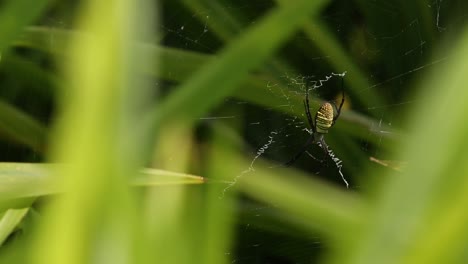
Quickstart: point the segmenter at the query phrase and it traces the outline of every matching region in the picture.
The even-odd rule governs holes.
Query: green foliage
[[[5,84],[0,105],[0,133],[2,146],[28,150],[12,163],[0,162],[0,262],[8,263],[230,263],[244,254],[241,243],[251,225],[260,231],[256,236],[297,242],[297,249],[283,249],[279,242],[271,246],[286,259],[307,264],[314,256],[310,247],[311,237],[318,236],[328,247],[319,260],[329,263],[465,263],[468,211],[467,150],[467,91],[468,29],[458,25],[456,37],[438,38],[439,21],[420,0],[412,4],[401,1],[381,10],[369,1],[356,1],[355,9],[373,32],[393,28],[403,37],[413,17],[417,18],[419,39],[427,39],[428,55],[418,57],[421,67],[404,68],[413,58],[401,56],[400,43],[395,43],[395,53],[382,51],[365,62],[351,47],[382,48],[389,37],[375,38],[371,45],[361,38],[363,25],[348,23],[343,29],[352,41],[334,32],[324,15],[332,9],[345,10],[351,2],[340,7],[329,1],[276,1],[266,12],[249,3],[249,10],[228,8],[232,1],[166,1],[155,7],[147,1],[87,1],[75,7],[47,1],[8,1],[0,7],[0,71],[26,87]],[[278,166],[278,161],[246,157],[247,138],[243,133],[249,117],[242,108],[222,104],[229,98],[241,100],[260,108],[271,108],[283,115],[297,115],[303,112],[301,94],[288,97],[291,107],[277,107],[283,103],[274,94],[290,88],[280,76],[287,73],[305,74],[312,68],[324,72],[346,72],[346,98],[352,109],[345,109],[326,140],[343,160],[347,175],[364,189],[348,190],[326,183],[317,175]],[[162,8],[160,23],[167,23],[164,11],[176,6],[196,15],[192,16],[211,30],[210,37],[221,46],[214,55],[170,45],[163,35],[155,42],[155,9]],[[369,161],[369,154],[361,150],[363,141],[395,160],[409,163],[403,170],[381,169]],[[381,123],[384,116],[393,114],[385,107],[412,97],[411,92],[418,95],[414,108],[396,114],[409,114],[392,126]],[[400,94],[389,88],[393,79],[414,73],[436,62],[440,64],[404,86],[410,91]],[[49,28],[44,21],[62,8],[76,17],[68,29]],[[224,122],[205,127],[199,120],[212,113],[236,113],[237,123]],[[295,62],[293,58],[297,49],[306,59],[318,54],[325,57],[326,65]],[[401,12],[400,25],[381,19],[382,12]],[[371,81],[372,67],[396,77]],[[268,205],[261,220],[248,207],[252,205]],[[155,80],[164,84],[155,93],[151,84]],[[255,24],[246,22],[251,13],[256,13]],[[18,99],[23,93],[31,97],[24,102]],[[292,38],[301,30],[302,42]],[[442,49],[443,45],[450,45],[450,54]],[[29,103],[44,102],[36,109]],[[370,111],[376,106],[385,106],[379,111]],[[204,22],[206,12],[213,12]]]

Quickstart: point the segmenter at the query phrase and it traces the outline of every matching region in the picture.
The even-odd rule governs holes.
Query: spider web
[[[384,169],[400,169],[405,162],[391,160],[391,151],[385,142],[388,137],[400,138],[404,135],[405,114],[414,104],[424,100],[415,96],[420,79],[430,71],[435,72],[448,58],[449,48],[437,46],[436,41],[451,35],[457,35],[462,27],[467,24],[468,10],[462,3],[440,0],[427,0],[423,10],[433,14],[432,26],[436,30],[431,35],[424,31],[426,21],[420,15],[409,11],[404,19],[398,2],[378,1],[368,1],[363,5],[369,5],[377,18],[383,20],[381,27],[373,27],[353,1],[334,1],[318,18],[362,71],[368,84],[352,91],[348,84],[344,86],[346,100],[344,110],[371,117],[374,121],[364,137],[345,134],[347,130],[336,128],[344,122],[341,116],[325,138],[329,148],[325,154],[320,143],[312,144],[293,166],[347,191],[361,191],[370,179],[362,179],[358,177],[368,166],[380,166]],[[271,170],[288,169],[283,164],[293,157],[312,134],[302,104],[307,92],[311,103],[311,115],[315,115],[319,105],[324,101],[340,102],[341,78],[349,79],[356,78],[347,67],[338,71],[330,65],[343,58],[336,54],[324,52],[314,46],[309,36],[299,31],[275,56],[294,66],[276,69],[277,74],[263,83],[265,94],[276,99],[277,105],[267,107],[237,98],[227,98],[222,108],[235,109],[234,114],[215,111],[199,119],[200,126],[241,122],[244,126],[236,132],[246,143],[243,154],[250,164],[242,170],[234,173],[220,196],[221,200],[242,177],[254,177],[260,159],[270,160]],[[162,1],[161,22],[160,30],[162,44],[168,47],[205,54],[217,54],[226,42],[243,33],[244,29],[257,22],[275,3],[271,1],[220,1],[210,6],[202,4],[209,1],[187,1]],[[293,228],[275,214],[275,205],[260,204],[247,199],[242,199],[242,210],[244,215],[239,222],[237,244],[234,252],[226,252],[232,256],[232,263],[310,263],[328,246],[320,236],[307,237],[299,230],[294,236],[289,233]],[[50,18],[42,24],[64,29],[71,26],[69,19]],[[374,93],[381,95],[384,100],[363,105],[356,100]],[[161,90],[176,84],[166,80],[158,80],[154,87]],[[52,34],[49,41],[51,46],[56,45],[56,38]],[[273,68],[274,62],[270,61],[263,66],[268,69]],[[219,28],[221,24],[229,26],[224,33]],[[182,59],[173,63],[185,64]],[[10,159],[13,153],[6,151]],[[287,232],[280,230],[286,226]],[[358,155],[366,159],[357,159]]]
[[[411,107],[422,99],[416,97],[414,87],[418,87],[421,77],[443,65],[448,58],[444,49],[434,55],[434,39],[442,39],[448,34],[457,33],[462,25],[466,24],[467,13],[443,0],[427,1],[425,8],[435,17],[431,24],[437,31],[431,36],[424,32],[425,22],[419,15],[408,13],[406,19],[401,18],[401,11],[397,3],[374,1],[368,3],[377,14],[377,19],[384,19],[383,26],[375,28],[366,24],[360,15],[350,19],[347,10],[351,4],[343,1],[332,4],[320,18],[363,71],[368,84],[352,91],[345,85],[346,102],[343,111],[351,110],[373,118],[373,122],[366,135],[360,138],[344,134],[332,127],[325,140],[329,146],[325,157],[320,144],[312,144],[293,166],[297,167],[340,187],[358,191],[367,182],[357,176],[368,166],[381,166],[386,169],[400,169],[392,164],[405,162],[391,160],[391,151],[385,142],[388,137],[399,138],[403,136],[405,115]],[[272,107],[264,107],[236,98],[226,99],[224,106],[241,110],[228,115],[214,112],[200,119],[200,123],[210,124],[240,121],[245,126],[237,133],[248,143],[243,155],[250,161],[249,166],[233,175],[220,198],[234,186],[241,177],[254,177],[259,159],[268,159],[273,165],[268,169],[286,169],[283,164],[293,157],[308,139],[312,132],[307,122],[302,103],[307,91],[312,105],[311,116],[315,115],[318,106],[324,101],[338,101],[341,90],[341,78],[355,78],[346,67],[338,72],[330,64],[335,60],[340,60],[340,56],[320,52],[303,33],[298,33],[290,42],[278,55],[293,64],[311,64],[307,71],[300,72],[287,68],[280,71],[276,78],[264,81],[265,93],[277,99],[278,104]],[[217,15],[220,11],[232,15],[243,13],[237,25],[232,23],[233,37],[251,24],[255,24],[261,15],[275,4],[269,1],[231,1],[220,9],[218,5],[198,9],[193,7],[163,10],[164,23],[161,29],[164,35],[164,42],[169,46],[215,55],[223,45],[223,37],[219,37]],[[291,263],[266,253],[267,257],[258,262],[254,261],[260,253],[272,248],[267,239],[245,238],[241,231],[238,248],[232,263]],[[252,204],[249,210],[258,218],[267,218],[274,206]],[[365,97],[374,93],[380,94],[384,100],[363,105],[356,101],[356,97]],[[353,155],[347,154],[343,149],[352,149],[351,141],[365,159],[355,160]],[[262,227],[247,220],[243,230],[261,232]],[[313,245],[307,245],[307,249],[324,247],[319,237],[309,238]],[[293,49],[305,45],[309,54],[296,54]],[[306,261],[298,257],[293,263],[310,263],[310,254]],[[220,22],[229,24],[231,17],[225,15]],[[344,121],[337,119],[337,125]]]
[[[255,163],[261,157],[269,156],[273,159],[279,152],[286,153],[290,153],[291,157],[296,154],[301,147],[300,145],[294,144],[295,149],[293,148],[291,153],[287,144],[282,143],[283,139],[298,137],[305,138],[302,142],[303,145],[313,133],[312,129],[308,125],[305,121],[306,117],[305,111],[300,115],[295,115],[284,117],[286,123],[280,127],[269,132],[264,143],[261,143],[263,139],[259,139],[255,144],[260,145],[254,153],[249,167],[236,176],[230,184],[225,188],[221,197],[223,197],[226,191],[235,185],[240,178],[255,172]],[[346,72],[342,73],[332,73],[320,79],[314,80],[314,76],[299,76],[295,77],[287,76],[282,76],[288,83],[287,87],[276,92],[271,88],[277,84],[268,84],[269,91],[276,96],[281,98],[286,102],[278,107],[286,107],[292,110],[294,108],[290,98],[294,96],[299,96],[305,98],[306,93],[313,94],[321,88],[334,77],[345,78]],[[321,148],[326,149],[328,155],[335,164],[338,173],[348,189],[349,184],[341,170],[342,166],[342,162],[335,154],[332,149],[327,146],[322,146],[320,142],[315,143]],[[316,158],[309,150],[304,153],[316,162],[323,163],[324,159]],[[265,121],[249,122],[249,126],[257,126],[262,125]],[[271,166],[270,168],[286,167],[284,162],[279,161],[279,165]],[[267,116],[276,116],[271,112],[279,109],[267,109]],[[251,131],[248,127],[247,131]],[[315,172],[320,174],[320,171]]]

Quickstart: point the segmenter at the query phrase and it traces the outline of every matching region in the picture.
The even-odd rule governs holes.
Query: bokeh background
[[[0,263],[462,263],[468,262],[468,203],[467,120],[468,3],[464,1],[420,0],[416,1],[282,1],[183,0],[179,1],[82,1],[3,1],[0,7]],[[291,167],[283,166],[303,147],[311,132],[302,103],[308,92],[312,117],[324,101],[344,103],[339,119],[326,136],[329,154],[313,143]]]

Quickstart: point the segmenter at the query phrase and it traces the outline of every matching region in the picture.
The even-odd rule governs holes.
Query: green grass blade
[[[185,81],[199,69],[216,60],[216,57],[183,50],[157,46],[145,45],[145,49],[149,50],[149,59],[152,63],[144,70],[147,73],[166,80],[180,82]],[[335,129],[347,132],[355,136],[374,143],[391,145],[398,139],[399,132],[395,129],[384,124],[380,125],[379,121],[358,113],[351,110],[343,112]],[[63,46],[67,39],[78,34],[70,31],[39,27],[34,27],[28,29],[22,37],[17,43],[17,45],[29,47],[59,54],[63,53]],[[250,75],[233,94],[233,95],[240,99],[245,100],[264,107],[269,108],[275,107],[284,103],[272,94],[268,89],[286,89],[283,87],[273,87],[267,88],[267,84],[272,77],[267,76],[261,77]],[[290,97],[291,105],[297,105],[298,109],[284,108],[279,108],[278,111],[283,111],[286,113],[297,115],[302,113],[302,96]],[[54,45],[50,46],[50,38],[54,38]],[[376,127],[388,133],[381,133],[375,129]],[[158,63],[163,67],[157,67]],[[370,138],[369,135],[375,135]]]
[[[0,165],[0,200],[9,200],[29,197],[34,198],[59,193],[65,192],[65,189],[55,184],[54,177],[63,178],[67,176],[59,174],[67,165],[48,164],[40,163],[6,163],[2,162]],[[131,186],[145,187],[171,185],[202,184],[206,182],[205,178],[199,176],[176,172],[156,169],[147,168],[141,170],[133,177],[129,177]]]
[[[51,171],[52,165],[28,163],[0,163],[0,200],[4,201],[13,199],[39,196],[46,195],[58,192],[57,186],[54,186],[51,176]]]
[[[28,212],[30,208],[24,208],[22,209],[10,209],[6,211],[3,215],[0,220],[0,246],[3,245],[3,244],[8,237],[17,227],[21,222]]]
[[[54,141],[51,154],[53,159],[68,164],[60,169],[60,175],[66,175],[59,182],[66,192],[51,205],[46,215],[42,220],[31,259],[35,263],[93,263],[100,259],[110,263],[112,259],[124,260],[128,263],[133,263],[144,255],[138,247],[128,245],[133,242],[146,243],[139,235],[139,225],[135,224],[137,216],[134,212],[134,202],[127,183],[130,173],[134,173],[139,162],[134,154],[136,149],[141,147],[138,141],[139,131],[135,130],[137,110],[142,98],[146,97],[146,88],[135,74],[141,70],[140,65],[146,65],[144,50],[135,49],[135,42],[141,38],[149,24],[147,3],[131,1],[86,1],[78,18],[78,27],[87,33],[84,37],[74,39],[68,51],[66,74],[67,91],[62,93],[61,114],[57,119]],[[57,245],[54,250],[46,250],[51,243]]]
[[[174,184],[178,185],[193,184],[202,184],[208,181],[209,183],[209,180],[200,176],[193,175],[185,173],[181,173],[164,170],[147,168],[140,171],[139,175],[133,179],[132,178],[131,184],[135,186],[149,187],[151,186],[174,185]]]
[[[275,9],[262,20],[248,30],[240,37],[232,42],[220,55],[217,59],[206,65],[168,98],[164,103],[154,110],[149,119],[152,128],[158,128],[165,120],[180,117],[190,120],[201,116],[220,102],[225,97],[231,94],[248,75],[249,71],[254,69],[277,49],[304,21],[308,16],[316,14],[327,1],[297,1],[295,5]]]

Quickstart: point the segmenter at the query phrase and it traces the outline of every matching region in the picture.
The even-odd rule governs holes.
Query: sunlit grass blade
[[[50,207],[41,223],[41,228],[36,238],[34,252],[31,256],[32,263],[75,263],[112,262],[116,259],[125,263],[134,263],[143,257],[142,252],[134,243],[146,243],[138,231],[139,225],[135,224],[134,202],[127,183],[129,176],[136,171],[139,162],[134,150],[141,147],[138,139],[141,132],[137,130],[137,110],[146,94],[144,82],[135,75],[145,63],[145,55],[143,50],[135,49],[135,43],[150,24],[147,11],[152,10],[146,6],[147,2],[123,1],[99,2],[86,0],[78,16],[78,28],[86,32],[84,37],[73,39],[68,50],[66,65],[66,78],[67,90],[61,94],[60,107],[61,113],[57,119],[51,156],[54,161],[65,162],[66,166],[61,167],[58,173],[65,176],[59,180],[65,191]],[[47,250],[49,244],[57,245],[53,250]]]
[[[6,201],[20,198],[35,197],[56,193],[59,191],[57,186],[52,179],[50,170],[51,166],[50,165],[27,163],[0,163],[0,200]]]
[[[67,175],[62,175],[58,173],[64,170],[66,165],[36,163],[0,163],[0,199],[5,201],[23,198],[35,198],[47,195],[62,193],[66,191],[63,187],[57,185],[54,179],[67,177]],[[173,185],[202,184],[207,181],[204,177],[188,174],[156,169],[147,168],[140,170],[134,177],[128,176],[130,186],[146,187],[155,186]],[[9,205],[5,202],[5,206]]]
[[[0,220],[0,246],[3,245],[3,244],[8,237],[18,226],[26,215],[30,209],[28,208],[24,208],[22,209],[10,209],[5,212],[2,216]]]
[[[229,252],[234,245],[236,216],[236,204],[235,200],[237,193],[235,189],[226,190],[229,184],[211,184],[206,186],[205,191],[207,198],[202,217],[202,223],[204,235],[203,244],[201,254],[201,261],[204,263],[231,263],[235,257],[230,254],[226,254],[223,252]],[[231,141],[227,135],[228,131],[217,128],[217,132],[211,141],[210,162],[207,172],[210,178],[219,181],[229,181],[233,179],[229,177],[230,171],[225,165],[227,161],[230,162],[230,156],[225,154],[231,152],[240,146],[235,141]]]
[[[183,173],[173,172],[164,170],[156,169],[149,169],[143,169],[138,176],[131,180],[132,185],[146,187],[152,186],[171,185],[175,185],[179,184],[183,185],[188,184],[202,184],[210,181],[204,177]]]

